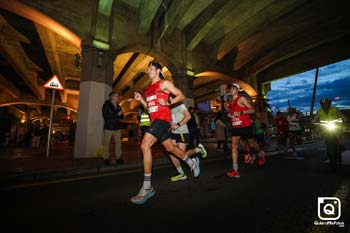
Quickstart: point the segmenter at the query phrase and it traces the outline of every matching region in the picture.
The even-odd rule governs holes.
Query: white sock
[[[180,166],[176,168],[179,174],[184,174],[184,172],[181,166]]]
[[[233,170],[238,171],[238,164],[237,163],[233,163]]]
[[[183,159],[183,161],[187,163],[191,169],[192,169],[194,165],[194,161],[191,159],[186,155]]]
[[[151,177],[152,173],[148,174],[144,174],[144,178],[143,187],[146,189],[150,189],[151,187]]]

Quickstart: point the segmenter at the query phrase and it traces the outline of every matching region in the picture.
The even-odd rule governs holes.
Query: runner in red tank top
[[[243,112],[249,110],[249,107],[248,107],[244,105],[242,106],[238,104],[238,103],[241,98],[246,98],[238,95],[236,99],[231,101],[230,106],[230,111],[231,113],[238,112],[240,113],[240,115],[232,117],[231,120],[232,129],[233,128],[243,128],[248,127],[252,125],[251,122],[250,118],[248,114],[243,114]]]
[[[230,111],[227,116],[231,119],[231,123],[232,149],[232,153],[233,169],[225,174],[231,178],[239,178],[240,176],[238,169],[238,149],[237,149],[240,139],[248,141],[250,145],[256,149],[259,153],[259,164],[262,165],[264,161],[265,157],[264,153],[254,139],[254,136],[252,132],[251,121],[249,115],[254,113],[255,111],[252,106],[244,96],[240,96],[239,93],[240,86],[235,83],[230,85],[230,90],[232,95],[232,99],[230,103]],[[254,158],[255,161],[255,155]]]
[[[142,140],[141,149],[143,154],[144,172],[144,183],[138,194],[130,199],[131,202],[135,204],[143,204],[155,195],[155,192],[151,184],[152,164],[152,153],[151,148],[157,141],[161,142],[167,151],[181,159],[188,164],[195,178],[199,177],[200,174],[199,159],[197,158],[190,159],[189,156],[196,153],[195,149],[185,152],[175,146],[170,138],[170,130],[171,112],[169,108],[170,104],[168,98],[170,93],[174,97],[171,102],[171,104],[182,102],[185,98],[183,94],[179,89],[175,87],[173,83],[167,80],[164,80],[164,76],[161,72],[162,67],[159,63],[151,62],[148,67],[148,73],[149,77],[152,81],[151,85],[148,86],[145,93],[146,97],[146,101],[139,92],[134,92],[134,99],[140,101],[143,106],[148,109],[151,119],[151,123]]]
[[[152,123],[155,119],[161,120],[165,120],[163,121],[170,122],[171,120],[171,113],[169,107],[166,105],[162,105],[157,101],[160,99],[168,100],[169,98],[169,93],[164,92],[161,88],[161,84],[162,80],[160,80],[154,83],[149,86],[148,86],[145,92],[146,99],[148,111]]]

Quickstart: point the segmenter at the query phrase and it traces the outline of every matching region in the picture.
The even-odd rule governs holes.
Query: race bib
[[[237,118],[232,118],[231,121],[232,126],[238,126],[242,125],[242,120],[241,119],[236,117]]]
[[[149,102],[154,100],[158,97],[155,95],[151,95],[153,96],[150,96],[146,98],[146,102]]]
[[[151,113],[157,112],[158,110],[158,106],[156,105],[156,101],[154,101],[158,98],[157,97],[156,95],[153,95],[146,98],[148,108],[148,112]]]
[[[299,122],[297,121],[291,121],[289,124],[289,130],[296,131],[301,129],[300,126]]]
[[[153,106],[148,108],[148,112],[151,113],[158,112],[158,106]]]

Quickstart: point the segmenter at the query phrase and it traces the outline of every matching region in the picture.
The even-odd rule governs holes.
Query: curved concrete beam
[[[255,96],[257,95],[257,91],[251,86],[247,83],[243,81],[238,79],[218,72],[211,71],[207,71],[194,75],[199,78],[209,77],[213,79],[223,80],[223,84],[227,84],[235,82],[235,83],[239,84],[242,89],[247,92],[247,94],[251,96]]]
[[[65,38],[76,46],[80,48],[81,44],[81,39],[73,32],[59,23],[53,19],[42,13],[16,0],[2,0],[0,3],[0,8],[2,8],[13,13],[21,16],[34,22],[43,26]]]
[[[10,82],[6,79],[0,74],[0,90],[5,92],[9,94],[11,97],[16,98],[16,99],[20,97],[20,91]]]
[[[138,53],[147,55],[152,57],[164,67],[164,66],[168,68],[168,70],[172,73],[176,73],[178,68],[177,67],[181,64],[176,64],[169,56],[162,51],[160,51],[157,49],[151,49],[148,47],[138,44],[132,44],[130,45],[122,48],[118,50],[113,50],[113,53],[117,56],[124,53],[133,53],[137,52]]]

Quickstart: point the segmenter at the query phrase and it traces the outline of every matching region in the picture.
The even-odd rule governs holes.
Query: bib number
[[[236,117],[237,118],[232,118],[231,122],[232,126],[239,126],[243,124],[241,123],[243,123],[241,119]]]
[[[299,123],[295,122],[291,122],[289,125],[290,130],[295,131],[300,130],[300,126]]]
[[[148,112],[151,113],[158,112],[158,106],[151,106],[153,107],[149,107]]]

